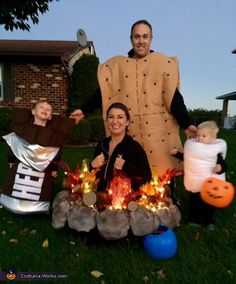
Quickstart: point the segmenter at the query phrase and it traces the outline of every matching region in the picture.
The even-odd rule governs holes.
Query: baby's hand
[[[95,158],[91,163],[92,167],[95,168],[100,168],[104,163],[105,165],[106,160],[105,162],[105,157],[103,153],[102,153],[96,157]]]
[[[177,154],[178,150],[175,146],[172,150],[171,148],[170,154],[173,155]]]
[[[213,170],[214,173],[221,173],[222,169],[221,165],[219,164],[217,164]]]

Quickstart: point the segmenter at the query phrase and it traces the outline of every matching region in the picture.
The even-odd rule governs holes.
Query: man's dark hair
[[[150,28],[151,32],[152,35],[152,26],[151,25],[147,20],[143,19],[141,20],[139,20],[134,23],[131,28],[131,32],[130,37],[132,37],[134,28],[136,25],[142,24],[146,25]]]

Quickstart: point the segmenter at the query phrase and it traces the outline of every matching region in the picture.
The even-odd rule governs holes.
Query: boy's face
[[[214,136],[213,138],[211,134],[210,136],[210,132],[206,129],[202,128],[203,129],[199,129],[197,130],[196,141],[204,144],[211,144],[213,142],[214,138]]]
[[[46,102],[41,102],[43,103],[38,102],[35,107],[32,109],[32,113],[35,118],[43,121],[47,121],[51,119],[52,117],[52,106]]]

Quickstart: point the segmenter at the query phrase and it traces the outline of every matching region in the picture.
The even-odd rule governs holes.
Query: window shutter
[[[11,63],[4,63],[3,68],[3,99],[4,101],[13,100],[14,96],[13,89],[13,67]]]

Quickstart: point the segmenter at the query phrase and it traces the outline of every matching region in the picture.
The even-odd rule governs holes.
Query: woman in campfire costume
[[[130,229],[137,236],[142,236],[151,233],[158,227],[160,223],[173,227],[179,224],[181,216],[176,205],[166,206],[156,212],[150,210],[143,205],[135,202],[143,195],[142,190],[146,185],[146,182],[149,187],[152,176],[146,153],[140,144],[127,134],[127,129],[130,122],[130,117],[129,112],[126,106],[118,101],[110,105],[106,113],[106,125],[110,135],[97,144],[91,166],[94,170],[93,172],[99,180],[95,187],[92,186],[94,178],[90,182],[87,178],[87,188],[83,187],[82,184],[73,186],[71,194],[67,189],[59,192],[53,201],[52,224],[55,229],[63,228],[67,221],[69,227],[79,232],[85,232],[89,243],[98,243],[102,240],[101,237],[107,240],[116,240],[126,237]],[[152,203],[157,201],[156,196],[152,196]],[[152,190],[152,195],[157,191]],[[97,188],[98,192],[94,192]],[[162,203],[164,206],[164,198]]]
[[[99,180],[98,187],[98,191],[104,190],[108,188],[110,182],[117,173],[121,172],[127,177],[131,178],[131,186],[133,190],[138,190],[140,186],[150,181],[152,176],[151,170],[148,161],[145,151],[140,144],[127,134],[127,129],[130,122],[130,115],[128,109],[124,104],[118,102],[111,104],[106,113],[106,125],[110,135],[97,144],[94,155],[94,159],[91,163],[92,168],[96,169],[100,169],[97,173]]]
[[[5,185],[0,196],[0,203],[7,209],[15,213],[21,214],[38,213],[49,213],[51,200],[53,196],[53,191],[54,179],[57,167],[53,161],[60,159],[61,153],[61,147],[64,145],[66,136],[72,128],[74,124],[79,122],[83,117],[82,111],[78,110],[71,114],[70,119],[64,117],[52,115],[52,105],[45,101],[37,101],[31,110],[23,109],[15,109],[13,113],[12,122],[12,131],[10,134],[3,136],[9,146],[8,161],[8,171],[6,177]]]

